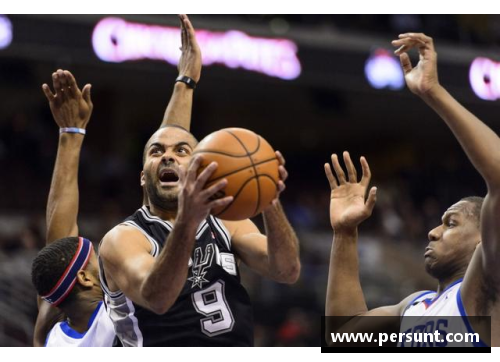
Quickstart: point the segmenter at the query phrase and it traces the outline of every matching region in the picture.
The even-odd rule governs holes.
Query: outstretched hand
[[[399,40],[392,40],[392,45],[399,48],[394,52],[400,59],[401,64],[405,76],[405,80],[408,87],[413,93],[421,97],[428,95],[439,86],[437,67],[437,54],[434,47],[433,39],[422,33],[408,33],[399,35]],[[415,67],[412,66],[411,61],[407,52],[417,47],[419,55],[419,61]]]
[[[199,82],[201,76],[202,62],[202,57],[200,48],[197,41],[195,31],[187,15],[182,14],[179,15],[181,30],[181,37],[182,45],[180,49],[182,52],[178,65],[179,75],[186,76],[192,78],[195,82]]]
[[[53,86],[55,95],[47,84],[43,84],[42,88],[48,100],[54,118],[57,124],[60,128],[75,127],[85,129],[89,121],[93,108],[90,92],[92,88],[90,84],[85,85],[82,92],[79,88],[73,75],[69,71],[60,69],[52,74]]]
[[[347,151],[343,155],[346,166],[348,175],[347,180],[343,169],[340,165],[337,154],[333,154],[331,157],[332,162],[338,181],[333,174],[330,164],[324,164],[325,172],[331,187],[330,218],[332,227],[336,233],[345,230],[352,231],[372,214],[376,201],[376,193],[377,189],[374,186],[370,191],[368,197],[365,201],[367,191],[371,177],[371,172],[368,164],[364,156],[360,159],[363,171],[363,174],[360,182],[358,182],[357,172]]]

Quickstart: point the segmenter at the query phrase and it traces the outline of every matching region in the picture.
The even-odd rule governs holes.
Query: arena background
[[[379,199],[373,216],[360,227],[360,252],[362,284],[369,307],[396,303],[415,290],[433,288],[436,284],[424,273],[423,256],[428,231],[437,225],[444,210],[462,197],[487,193],[481,179],[469,163],[451,133],[433,112],[402,86],[389,41],[404,31],[423,31],[434,38],[439,56],[440,81],[465,105],[499,133],[500,87],[500,43],[500,17],[491,15],[460,16],[430,15],[359,15],[355,16],[301,15],[192,15],[194,27],[216,32],[238,30],[254,37],[289,39],[296,44],[302,74],[290,80],[217,64],[205,67],[194,100],[193,133],[199,138],[219,128],[239,126],[257,131],[285,155],[290,176],[282,201],[301,242],[302,275],[295,286],[284,286],[260,278],[246,270],[243,279],[255,306],[256,346],[319,346],[319,318],[323,311],[332,233],[328,218],[329,188],[322,169],[332,152],[350,151],[352,156],[366,155],[373,171],[372,184],[379,187]],[[139,180],[143,144],[160,123],[177,74],[176,66],[155,59],[115,63],[99,60],[92,46],[92,33],[97,23],[108,16],[0,16],[0,274],[0,346],[30,346],[36,314],[36,295],[30,279],[30,263],[44,243],[44,212],[57,145],[57,129],[40,87],[58,67],[71,70],[80,84],[93,83],[94,111],[83,148],[80,172],[80,232],[96,242],[113,226],[134,211],[142,201]],[[130,22],[177,27],[175,15],[129,16],[114,16]],[[470,68],[477,57],[486,57],[487,66]],[[368,63],[371,82],[365,72]]]

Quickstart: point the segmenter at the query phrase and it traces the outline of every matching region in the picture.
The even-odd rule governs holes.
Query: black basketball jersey
[[[231,248],[230,234],[220,220],[210,215],[199,227],[196,234],[196,243],[190,260],[187,280],[178,298],[168,312],[162,315],[158,315],[133,302],[120,291],[111,292],[107,287],[103,269],[101,264],[101,283],[105,292],[105,299],[110,316],[114,323],[116,334],[124,346],[253,346],[253,314],[249,296],[241,284],[238,266]],[[152,215],[147,207],[143,206],[122,223],[136,228],[143,233],[152,245],[151,255],[157,257],[165,245],[168,236],[173,228],[173,224]]]

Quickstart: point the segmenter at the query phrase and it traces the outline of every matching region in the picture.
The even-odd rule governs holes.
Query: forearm
[[[165,246],[148,275],[143,282],[141,288],[141,293],[142,297],[147,303],[149,308],[158,314],[165,314],[174,303],[178,297],[186,281],[188,270],[188,263],[194,247],[196,227],[176,221],[174,228],[168,237]]]
[[[160,128],[169,125],[174,125],[182,127],[187,130],[190,130],[193,99],[194,91],[185,84],[186,83],[178,82],[175,84],[173,93],[167,108]]]
[[[367,308],[360,282],[359,273],[359,263],[357,245],[358,233],[357,229],[335,233],[331,252],[327,290],[326,307],[325,316],[353,316],[367,312]]]
[[[266,231],[267,239],[269,269],[269,273],[272,278],[277,281],[287,283],[295,283],[300,275],[299,242],[295,233],[288,221],[280,203],[278,202],[276,206],[272,205],[263,213],[263,217]]]
[[[500,138],[491,129],[454,99],[445,89],[439,86],[436,90],[423,97],[424,101],[437,112],[450,128],[466,153],[472,163],[485,180],[489,187],[500,188]]]
[[[47,229],[47,244],[52,242],[60,238],[71,236],[72,232],[77,232],[77,220],[79,199],[78,184],[78,174],[80,154],[83,142],[83,136],[79,134],[72,134],[64,133],[59,136],[59,145],[48,199],[46,215]]]

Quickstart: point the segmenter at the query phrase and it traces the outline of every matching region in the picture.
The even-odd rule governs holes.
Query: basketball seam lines
[[[261,141],[259,136],[257,134],[258,138],[258,142],[257,145],[256,150],[250,153],[243,145],[241,141],[233,134],[229,131],[226,131],[236,138],[239,142],[243,146],[246,153],[245,155],[235,155],[228,153],[220,151],[210,150],[201,150],[193,152],[193,156],[197,154],[202,152],[205,153],[210,153],[219,154],[231,157],[238,158],[242,158],[254,155],[260,148],[260,145]]]
[[[247,169],[253,167],[253,165],[248,165],[250,166],[247,166],[237,170],[231,172],[210,180],[210,182],[213,182],[226,177]],[[278,159],[275,157],[270,159],[269,159],[255,163],[255,166],[259,166],[265,163],[267,163]]]
[[[241,145],[247,154],[248,158],[249,158],[251,163],[254,170],[254,172],[256,177],[258,173],[251,155],[243,142],[234,134],[231,131],[227,130],[225,131],[227,132],[233,136]],[[257,202],[255,210],[253,214],[255,216],[256,213],[260,206],[260,184],[258,179],[258,177],[256,181],[257,183]],[[260,146],[260,136],[256,134],[258,142],[257,147],[255,151],[253,154],[257,152],[259,150]]]
[[[262,177],[266,177],[270,179],[276,186],[277,188],[277,184],[272,176],[273,175],[265,174],[260,174],[246,180],[235,195],[234,196],[233,203],[235,199],[236,200],[239,195],[246,185],[251,181],[257,178],[257,182],[258,182],[258,178]],[[228,205],[223,209],[223,210],[216,214],[213,214],[213,216],[217,217],[226,211],[232,204],[232,203]],[[251,216],[251,217],[255,216],[255,214]]]

